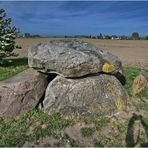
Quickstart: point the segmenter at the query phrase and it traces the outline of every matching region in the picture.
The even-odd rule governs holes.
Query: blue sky
[[[7,12],[8,16],[9,17],[13,18],[13,23],[16,27],[20,28],[21,32],[25,33],[25,32],[33,34],[48,35],[96,35],[100,33],[105,34],[130,35],[131,33],[136,31],[140,33],[140,35],[148,35],[148,1],[139,2],[137,1],[133,2],[123,1],[124,2],[118,1],[77,1],[73,2],[67,1],[54,1],[56,2],[46,1],[43,2],[39,1],[28,1],[24,2],[18,1],[13,2],[9,1],[0,1],[0,7],[4,8]]]

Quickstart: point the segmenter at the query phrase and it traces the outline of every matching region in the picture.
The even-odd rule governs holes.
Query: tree
[[[24,37],[31,37],[31,35],[32,34],[28,33],[23,34],[26,36]]]
[[[103,36],[101,32],[97,37],[97,39],[103,39]]]
[[[132,39],[136,40],[140,39],[139,34],[138,32],[133,32],[132,35]]]
[[[105,35],[105,39],[111,39],[111,36],[109,35]]]
[[[4,9],[0,9],[0,62],[2,62],[2,59],[7,56],[10,56],[12,52],[16,46],[15,40],[17,36],[17,34],[16,27],[12,27],[10,26],[12,19],[10,18],[6,18],[6,13]]]
[[[146,41],[147,40],[148,40],[148,35],[144,37]]]

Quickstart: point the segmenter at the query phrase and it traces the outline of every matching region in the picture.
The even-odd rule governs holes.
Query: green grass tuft
[[[28,68],[28,62],[27,58],[21,58],[17,59],[5,59],[3,63],[4,64],[0,64],[0,80],[3,80],[13,76],[19,73]]]
[[[137,109],[142,110],[148,112],[148,104],[144,103],[141,102],[141,103],[136,104]]]
[[[83,137],[88,137],[93,135],[94,133],[94,129],[92,128],[81,128],[81,133]]]
[[[131,95],[132,97],[132,88],[133,82],[137,75],[138,76],[140,73],[141,69],[130,67],[123,67],[126,79],[126,83],[125,83],[124,87],[128,93],[130,97]],[[140,94],[136,95],[141,98],[145,97],[143,98],[148,98],[148,86],[147,86],[144,91],[143,90]],[[145,71],[148,72],[148,70]]]
[[[103,117],[101,118],[99,119],[101,120],[95,120],[94,122],[96,130],[100,130],[105,126],[106,126],[108,122],[108,118]]]
[[[73,139],[68,136],[70,135],[64,134],[63,139],[64,140],[68,142],[71,147],[78,147],[79,146],[77,142]]]
[[[128,67],[124,67],[123,69],[125,74],[126,80],[126,82],[124,86],[130,96],[132,95],[132,88],[133,82],[136,76],[139,75],[140,71],[140,69],[136,68]]]

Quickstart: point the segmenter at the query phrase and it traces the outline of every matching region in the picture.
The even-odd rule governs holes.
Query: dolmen
[[[117,79],[116,74],[123,74],[122,68],[122,64],[118,57],[107,51],[103,49],[100,49],[93,45],[85,41],[77,39],[63,39],[59,40],[51,40],[46,43],[41,43],[33,46],[28,49],[28,64],[31,69],[37,73],[37,72],[41,75],[43,80],[36,85],[42,84],[36,89],[34,84],[34,91],[37,91],[36,95],[39,101],[32,105],[32,108],[38,106],[36,105],[42,104],[44,111],[48,114],[59,112],[61,114],[65,116],[79,116],[77,117],[86,116],[106,116],[111,115],[125,108],[127,103],[128,97],[127,93],[123,87],[119,79]],[[38,92],[42,92],[40,98],[39,97]],[[42,83],[46,79],[43,86]]]

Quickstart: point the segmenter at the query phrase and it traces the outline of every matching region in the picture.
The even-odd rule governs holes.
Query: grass
[[[63,140],[68,143],[71,147],[78,147],[79,145],[74,139],[70,138],[68,134],[64,134],[63,138],[62,136],[62,140]],[[61,146],[62,146],[62,145],[61,144]]]
[[[140,69],[131,67],[124,67],[124,69],[123,69],[125,74],[126,80],[125,86],[124,86],[130,96],[132,95],[132,85],[134,80],[137,75],[139,75],[140,71]]]
[[[140,103],[139,103],[136,105],[137,109],[142,110],[148,112],[148,104],[142,102]]]
[[[0,118],[0,147],[18,147],[22,146],[26,142],[37,142],[43,137],[48,136],[52,136],[59,141],[53,146],[63,146],[67,145],[74,147],[80,146],[84,146],[80,142],[73,139],[68,135],[63,132],[66,127],[74,125],[75,123],[82,122],[86,124],[93,124],[93,127],[81,128],[80,132],[83,138],[91,138],[95,132],[99,132],[98,138],[94,139],[92,146],[96,146],[101,147],[105,146],[107,147],[112,146],[117,147],[122,146],[126,147],[126,138],[128,130],[131,126],[130,122],[131,118],[124,120],[116,120],[113,122],[107,117],[92,118],[74,119],[68,119],[63,118],[60,114],[56,113],[50,116],[46,114],[41,110],[32,110],[16,118]],[[2,65],[0,65],[0,80],[6,79],[28,68],[27,59],[23,58],[24,59],[13,59],[5,60],[5,63]],[[135,107],[143,117],[144,121],[144,125],[147,127],[148,123],[147,114],[148,110],[147,103],[145,103],[148,99],[148,89],[144,91],[136,97],[134,97],[135,101],[131,99],[131,105]],[[124,86],[128,93],[132,99],[132,86],[134,78],[139,74],[140,70],[141,69],[129,67],[124,67],[124,70],[126,78],[126,83]],[[112,132],[107,136],[101,135],[101,131],[104,127],[109,128]],[[142,143],[146,144],[146,138],[143,131],[141,134],[139,140]],[[44,144],[45,147],[51,145]],[[134,128],[135,131],[139,128]],[[131,141],[130,136],[128,141]],[[142,125],[141,127],[142,131],[143,129]]]
[[[117,147],[122,146],[126,146],[125,138],[127,133],[128,126],[134,126],[132,125],[128,125],[130,120],[130,119],[124,121],[122,120],[111,122],[108,118],[92,118],[75,120],[74,118],[72,119],[68,119],[63,118],[60,114],[56,113],[50,116],[46,114],[41,110],[32,110],[14,119],[15,118],[0,118],[0,147],[18,147],[22,146],[26,142],[36,142],[40,139],[46,136],[51,136],[55,137],[58,141],[54,146],[58,146],[56,147],[62,146],[62,147],[68,144],[73,147],[82,146],[83,146],[80,142],[73,139],[68,135],[64,133],[63,135],[63,131],[66,127],[71,126],[78,122],[80,122],[80,123],[85,121],[85,124],[94,124],[94,127],[82,128],[80,130],[82,137],[91,137],[94,133],[98,131],[100,134],[103,127],[105,127],[110,128],[111,132],[107,137],[103,135],[98,135],[98,138],[94,140],[93,145],[94,146],[102,146],[100,147],[107,146],[112,146]],[[146,139],[144,136],[144,132],[143,134],[139,139],[143,143],[145,143]],[[148,119],[144,118],[145,123],[148,125]],[[43,146],[49,146],[51,145],[46,144]],[[135,127],[134,130],[136,130]],[[129,139],[130,141],[130,136]]]
[[[0,80],[3,80],[13,76],[17,74],[18,73],[19,73],[28,68],[28,62],[27,58],[19,58],[17,59],[5,59],[3,64],[0,64]]]
[[[94,129],[92,128],[81,128],[81,133],[83,137],[88,137],[93,135],[94,131]]]
[[[75,147],[79,146],[79,142],[76,141],[70,137],[66,134],[62,135],[59,131],[78,122],[84,122],[84,120],[88,123],[93,123],[100,124],[102,128],[103,127],[104,119],[100,120],[92,118],[84,119],[79,119],[79,121],[74,119],[67,119],[63,118],[60,114],[56,113],[51,115],[50,116],[46,114],[41,110],[36,110],[34,109],[16,118],[0,118],[0,147],[18,147],[22,146],[25,142],[33,142],[37,141],[41,138],[47,136],[54,136],[59,142],[53,146],[64,146],[67,142],[70,146]],[[96,128],[83,128],[82,127],[81,132],[84,137],[91,136],[92,136],[95,131],[100,129]]]
[[[73,124],[73,121],[69,119],[65,119],[63,118],[58,114],[54,114],[50,116],[49,116],[41,111],[33,110],[15,119],[14,118],[10,118],[2,119],[1,117],[0,124],[0,147],[2,147],[7,146],[5,147],[15,146],[19,147],[23,145],[26,141],[30,142],[31,141],[36,141],[41,137],[43,137],[47,135],[54,135],[55,130],[59,130],[63,129],[63,128]],[[30,131],[29,134],[26,132]],[[43,124],[45,128],[43,128]]]
[[[125,67],[123,68],[124,70],[125,75],[126,79],[126,82],[124,86],[124,87],[128,93],[130,97],[131,95],[132,97],[132,88],[133,82],[136,76],[138,76],[141,70],[142,69],[130,67]],[[147,97],[148,99],[148,86],[143,92],[138,95],[138,97]],[[148,70],[145,71],[148,72]]]

